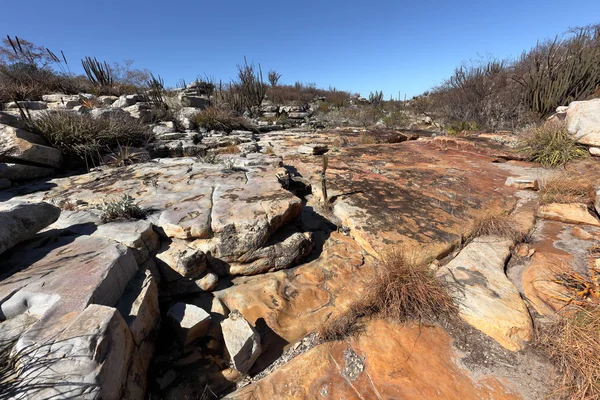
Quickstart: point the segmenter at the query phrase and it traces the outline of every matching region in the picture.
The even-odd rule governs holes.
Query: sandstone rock
[[[578,142],[591,146],[600,146],[600,98],[586,101],[575,101],[570,103],[567,111],[566,122],[569,133],[573,135]]]
[[[298,147],[298,152],[302,154],[316,155],[320,155],[325,153],[328,151],[328,147],[326,145],[312,144],[305,144],[307,145],[302,145]]]
[[[228,318],[221,322],[221,326],[226,347],[230,356],[234,368],[242,373],[247,373],[261,353],[261,343],[259,334],[244,318],[239,312],[234,310],[230,313]]]
[[[20,160],[20,161],[58,168],[62,162],[62,156],[60,151],[48,146],[44,139],[38,135],[16,128],[6,125],[0,124],[0,161]]]
[[[600,148],[596,147],[590,147],[589,150],[590,155],[595,156],[600,156]]]
[[[12,185],[11,181],[5,178],[0,178],[0,190],[2,190],[10,188]]]
[[[194,281],[195,285],[203,291],[209,292],[216,288],[218,281],[218,277],[213,271],[207,270],[209,271],[205,271],[204,275]]]
[[[533,326],[526,306],[521,298],[517,289],[504,273],[504,265],[510,254],[512,241],[493,236],[477,237],[461,251],[458,256],[448,263],[438,274],[444,276],[447,281],[459,285],[459,289],[453,291],[453,295],[459,308],[460,317],[477,329],[496,340],[500,344],[511,351],[518,351],[522,349],[525,343],[531,339],[533,334]]]
[[[11,248],[22,241],[29,238],[39,231],[57,220],[61,212],[59,208],[47,203],[40,203],[36,204],[20,204],[0,212],[0,254]]]
[[[138,100],[138,96],[136,95],[121,95],[112,105],[113,108],[123,108],[134,105],[136,104]]]
[[[377,319],[367,324],[365,333],[340,341],[322,344],[296,357],[264,378],[229,395],[226,399],[253,400],[282,399],[408,399],[412,400],[431,399],[459,399],[468,400],[491,399],[514,399],[521,398],[508,380],[491,376],[470,374],[458,361],[459,355],[452,347],[452,340],[442,328],[433,326],[402,325]]]
[[[21,348],[20,361],[22,366],[17,384],[20,396],[30,399],[67,398],[90,399],[120,399],[127,375],[133,342],[127,326],[117,310],[113,308],[99,305],[91,304],[83,311],[52,341],[35,347]],[[46,368],[39,368],[40,362]]]
[[[53,94],[47,94],[42,96],[42,100],[45,102],[50,103],[56,103],[74,101],[78,101],[82,98],[78,95],[68,95],[61,93],[55,93]]]
[[[564,204],[552,203],[540,207],[538,211],[538,217],[550,220],[554,220],[574,224],[583,224],[596,226],[600,226],[600,222],[590,214],[585,204],[578,203]]]
[[[190,304],[181,303],[177,303],[169,309],[167,315],[173,328],[182,345],[188,344],[205,335],[209,327],[211,318],[209,314],[201,308]]]
[[[539,190],[539,184],[537,179],[530,178],[526,177],[521,177],[517,178],[513,177],[508,177],[505,183],[505,185],[516,188],[522,190],[530,189],[531,190]]]
[[[138,221],[126,221],[112,222],[105,224],[99,225],[96,231],[92,233],[92,236],[99,236],[109,238],[132,249],[138,265],[140,265],[147,261],[149,256],[157,250],[160,242],[158,235],[153,229],[152,224],[147,221],[140,220]]]
[[[198,278],[206,269],[206,257],[205,253],[197,249],[188,246],[187,242],[178,239],[174,239],[170,243],[166,243],[156,255],[163,278],[168,281],[180,280],[186,278]]]
[[[0,177],[14,181],[19,181],[30,180],[54,175],[54,169],[52,168],[29,165],[9,163],[4,163],[0,162]]]
[[[582,240],[592,240],[594,239],[594,235],[584,230],[580,227],[579,226],[575,226],[572,231],[572,235]]]
[[[19,106],[25,109],[32,110],[43,110],[47,109],[47,103],[43,101],[19,101],[18,104],[15,101],[7,103],[6,108],[11,109],[17,109],[20,107]]]

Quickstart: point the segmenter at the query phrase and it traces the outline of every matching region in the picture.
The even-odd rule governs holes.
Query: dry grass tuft
[[[369,305],[383,316],[401,322],[413,320],[428,322],[455,316],[457,312],[457,308],[448,290],[441,281],[436,278],[434,271],[430,269],[428,265],[414,262],[415,257],[411,257],[407,252],[399,251],[394,251],[387,254],[378,270],[377,274],[371,285],[370,292],[367,296]]]
[[[217,153],[220,154],[236,154],[240,153],[240,149],[239,148],[237,145],[231,145],[217,149]]]
[[[564,308],[560,314],[560,319],[550,325],[538,326],[536,332],[535,345],[545,353],[555,365],[560,376],[556,380],[556,388],[553,394],[560,398],[581,399],[599,399],[600,392],[600,305],[596,304],[583,306]]]
[[[318,334],[320,339],[325,342],[342,340],[348,337],[355,337],[360,335],[365,332],[366,327],[362,318],[369,313],[369,308],[356,305],[352,305],[348,311],[335,318],[329,320],[319,329]]]
[[[518,225],[514,218],[503,210],[499,208],[489,208],[480,210],[473,216],[471,223],[471,231],[469,235],[470,238],[474,238],[482,236],[498,236],[504,238],[510,239],[516,242],[521,241],[524,235],[518,228]]]
[[[583,203],[587,204],[593,202],[593,185],[591,180],[587,177],[571,172],[564,171],[553,174],[541,183],[540,195],[542,204],[559,203],[567,204],[568,203]]]
[[[193,118],[194,122],[200,127],[209,131],[214,130],[229,133],[235,130],[246,130],[251,129],[244,118],[236,116],[231,112],[214,107],[210,107],[195,115]]]
[[[375,135],[367,133],[362,133],[359,135],[359,139],[358,139],[360,144],[375,144],[377,143],[377,139],[375,136]]]

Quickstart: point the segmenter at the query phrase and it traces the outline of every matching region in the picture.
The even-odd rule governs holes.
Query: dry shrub
[[[510,239],[516,242],[523,240],[523,233],[518,229],[518,225],[514,218],[505,211],[498,207],[491,207],[480,210],[473,215],[471,222],[469,237],[474,238],[482,236],[498,236],[504,238]]]
[[[387,318],[402,322],[413,320],[428,322],[456,316],[457,308],[448,289],[435,275],[434,271],[426,264],[414,262],[416,258],[405,251],[394,251],[387,254],[378,269],[377,274],[370,286],[367,304]]]
[[[270,155],[274,155],[275,153],[274,149],[272,148],[274,147],[268,146],[267,146],[265,150],[264,154]]]
[[[359,143],[362,144],[375,144],[377,143],[377,139],[373,134],[365,133],[361,133],[359,136]]]
[[[199,126],[209,131],[214,130],[229,133],[234,130],[248,130],[249,127],[244,118],[235,116],[231,112],[215,107],[210,107],[194,115],[194,122]]]
[[[238,146],[236,145],[230,145],[225,147],[224,147],[217,150],[218,154],[235,154],[240,153],[240,150]]]
[[[565,122],[555,120],[530,127],[521,132],[523,139],[523,150],[530,161],[537,162],[546,167],[554,167],[563,166],[572,160],[583,159],[589,156],[587,148],[579,143],[568,133]]]
[[[543,181],[540,190],[540,195],[542,204],[559,203],[565,204],[572,203],[583,203],[587,204],[592,202],[594,188],[592,182],[589,178],[574,172],[562,171],[552,175]]]
[[[600,305],[596,304],[584,306],[564,308],[561,312],[558,320],[550,325],[538,326],[536,332],[535,345],[547,355],[556,367],[561,376],[556,381],[557,388],[553,394],[560,398],[583,399],[599,399],[600,392]]]

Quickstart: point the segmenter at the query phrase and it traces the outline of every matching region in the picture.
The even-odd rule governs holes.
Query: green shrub
[[[41,134],[53,147],[60,149],[67,159],[75,162],[80,161],[86,161],[99,162],[103,154],[108,154],[122,146],[140,147],[146,145],[153,137],[149,126],[128,115],[112,114],[108,116],[95,118],[88,114],[80,114],[67,111],[46,111],[30,121],[28,130]]]
[[[209,131],[214,130],[219,131],[223,131],[228,133],[234,130],[247,130],[251,129],[243,117],[236,117],[230,112],[214,107],[210,107],[195,115],[193,119],[198,126]]]
[[[569,135],[564,122],[552,121],[546,123],[533,126],[525,130],[521,133],[524,143],[523,150],[530,161],[537,162],[546,167],[556,167],[563,166],[570,161],[580,159],[587,158],[589,154],[585,146],[578,143],[574,138]]]
[[[126,219],[126,220],[137,219],[141,219],[145,217],[146,213],[134,200],[130,195],[124,194],[120,199],[105,201],[101,206],[102,213],[101,218],[103,222]]]

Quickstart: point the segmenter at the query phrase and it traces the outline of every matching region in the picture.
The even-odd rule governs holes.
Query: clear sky
[[[181,77],[190,83],[199,73],[226,80],[235,75],[237,64],[243,62],[243,57],[261,64],[264,73],[273,68],[282,74],[281,83],[312,82],[323,88],[330,86],[367,95],[372,90],[383,90],[386,98],[399,92],[411,96],[425,91],[448,77],[461,62],[489,55],[504,58],[515,57],[542,39],[564,32],[570,27],[600,23],[600,0],[580,0],[573,2],[562,0],[433,0],[389,1],[367,0],[300,1],[162,0],[107,0],[93,1],[71,0],[42,0],[14,1],[4,0],[0,8],[0,34],[18,36],[57,51],[64,50],[74,72],[82,72],[79,60],[88,54],[109,62],[135,59],[134,67],[147,68],[163,77],[168,85],[173,86]]]

